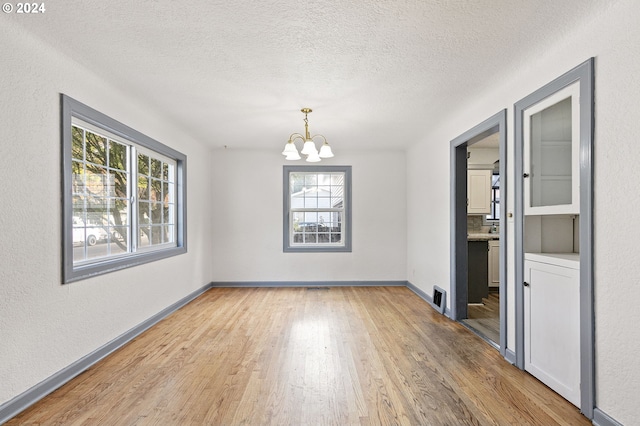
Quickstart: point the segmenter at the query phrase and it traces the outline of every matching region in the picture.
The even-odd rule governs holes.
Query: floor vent
[[[306,289],[309,291],[326,290],[328,291],[331,288],[327,287],[307,287]]]
[[[439,287],[434,285],[433,290],[432,305],[436,310],[442,314],[444,314],[445,309],[446,305],[446,291]]]

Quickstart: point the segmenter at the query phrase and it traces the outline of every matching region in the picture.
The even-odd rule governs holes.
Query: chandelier
[[[304,120],[305,124],[305,132],[304,136],[299,133],[293,133],[286,144],[282,154],[286,156],[286,160],[298,160],[302,158],[299,154],[306,155],[306,162],[319,162],[323,158],[330,158],[334,156],[325,136],[318,134],[311,137],[308,128],[308,120],[307,115],[313,111],[309,108],[302,108],[301,111],[305,116]],[[319,137],[324,141],[319,151],[317,149],[313,139]],[[294,143],[299,138],[304,144],[302,149],[299,153]]]

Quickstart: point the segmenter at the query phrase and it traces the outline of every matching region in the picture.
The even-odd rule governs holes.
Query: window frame
[[[352,177],[351,166],[283,166],[283,252],[352,252],[352,204],[351,200],[352,186]],[[290,177],[291,173],[344,173],[345,179],[344,183],[343,202],[344,203],[342,236],[343,244],[339,245],[324,244],[294,245],[291,242],[291,219],[292,215],[291,208]]]
[[[499,219],[500,209],[500,198],[498,198],[496,202],[496,191],[499,191],[501,186],[500,183],[501,176],[500,176],[499,172],[494,172],[492,175],[491,198],[491,204],[492,214],[486,215],[483,216],[483,225],[499,225],[500,217]],[[497,185],[493,185],[493,179],[495,176],[499,176]],[[499,216],[496,218],[496,214]]]
[[[61,94],[62,186],[62,263],[62,283],[66,284],[92,277],[186,253],[187,249],[186,199],[187,163],[185,155],[145,135],[66,95]],[[166,157],[176,162],[176,225],[177,230],[175,246],[168,247],[164,246],[153,250],[143,250],[122,254],[109,258],[100,258],[93,261],[74,265],[73,252],[73,217],[72,170],[72,118],[83,121],[92,126],[112,134],[121,140],[117,142],[127,142]],[[132,217],[132,233],[138,234],[137,219]],[[131,182],[137,182],[136,170],[131,170]],[[137,202],[134,195],[131,199],[132,204]]]

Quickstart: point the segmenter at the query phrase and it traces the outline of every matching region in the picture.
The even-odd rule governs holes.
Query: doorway
[[[468,264],[467,318],[461,319],[463,323],[495,347],[499,347],[500,326],[499,305],[500,296],[499,287],[500,256],[499,258],[500,199],[499,140],[500,133],[496,132],[479,141],[467,146],[467,242]]]
[[[506,356],[506,205],[504,198],[507,180],[498,178],[506,175],[506,108],[451,141],[451,209],[452,213],[451,236],[451,315],[454,320],[460,321],[498,348],[502,355]],[[493,162],[490,169],[485,164],[479,168],[484,169],[481,174],[468,171],[478,169],[478,163],[469,165],[469,149],[477,143],[498,145],[498,160],[494,171],[499,180],[495,181]],[[493,204],[493,208],[498,210],[493,213],[494,221],[487,220],[489,216],[481,206],[476,206],[474,197],[469,197],[469,190],[476,184],[487,189],[487,183],[482,179],[489,179],[488,188],[496,187],[498,193],[502,194],[500,202]],[[481,323],[470,317],[486,314],[494,300],[497,305],[499,326],[498,335],[487,336],[487,330],[482,330]],[[498,297],[489,298],[489,240],[501,241],[495,253],[498,262],[497,281],[495,288]],[[470,226],[473,230],[477,226],[479,231],[494,231],[476,233],[481,235],[470,236],[469,232]],[[482,194],[476,198],[480,203],[487,199],[487,194]],[[476,214],[469,216],[469,211]],[[471,221],[478,224],[470,225]]]

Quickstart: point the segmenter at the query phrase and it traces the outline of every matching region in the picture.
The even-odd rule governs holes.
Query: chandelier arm
[[[298,139],[300,139],[303,141],[305,140],[303,135],[299,133],[292,133],[289,138],[289,142],[293,142]]]
[[[309,139],[313,139],[312,140],[317,137],[321,137],[323,139],[324,143],[327,143],[326,137],[325,137],[321,134],[317,134],[313,136]]]

